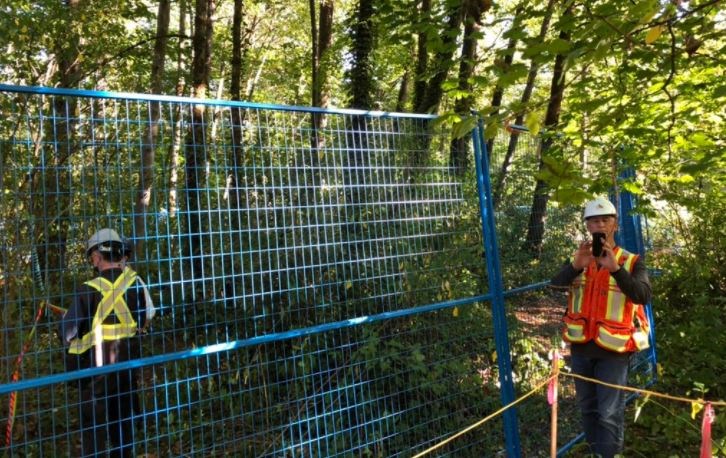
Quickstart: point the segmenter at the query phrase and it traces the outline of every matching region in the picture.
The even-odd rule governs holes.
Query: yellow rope
[[[500,409],[457,433],[412,457],[413,458],[419,458],[441,447],[462,435],[476,428],[514,406],[532,395],[552,380],[557,375],[551,375],[526,394]]]
[[[652,396],[691,404],[696,403],[703,403],[710,402],[712,406],[726,406],[726,401],[708,401],[701,399],[694,399],[669,395],[653,391],[637,388],[612,384],[595,379],[590,378],[577,374],[565,372],[561,372],[560,374],[570,377],[579,379],[594,383],[600,384],[609,387]]]
[[[726,401],[706,401],[702,399],[694,399],[669,395],[649,390],[618,385],[608,383],[595,379],[590,378],[577,374],[565,372],[560,372],[558,368],[555,372],[546,379],[539,383],[530,391],[524,395],[493,413],[433,446],[413,456],[412,458],[420,458],[441,447],[472,430],[478,427],[534,394],[553,379],[561,375],[603,385],[609,387],[623,390],[681,402],[686,402],[690,404],[710,402],[712,406],[726,406]]]

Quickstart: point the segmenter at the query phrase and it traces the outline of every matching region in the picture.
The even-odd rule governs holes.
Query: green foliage
[[[691,398],[723,401],[726,397],[726,386],[722,375],[726,372],[723,351],[726,346],[726,337],[722,331],[726,314],[726,278],[723,267],[726,260],[723,248],[726,220],[726,205],[720,190],[702,194],[702,203],[688,212],[660,211],[660,226],[656,226],[654,234],[658,248],[649,259],[650,265],[662,270],[662,276],[654,279],[653,286],[655,295],[656,335],[660,372],[659,382],[654,388],[658,391]],[[639,440],[637,450],[644,455],[666,452],[689,455],[697,454],[698,448],[701,415],[691,418],[691,408],[686,404],[651,399],[643,408],[633,429],[634,433],[647,440]],[[726,428],[723,422],[713,423],[714,453],[723,457]]]

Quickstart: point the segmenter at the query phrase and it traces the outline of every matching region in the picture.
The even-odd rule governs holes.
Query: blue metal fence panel
[[[135,413],[135,453],[160,456],[405,456],[435,443],[490,413],[501,404],[493,352],[502,348],[489,303],[493,297],[482,262],[482,238],[474,179],[458,175],[448,165],[449,132],[428,116],[349,110],[327,110],[131,94],[0,85],[0,120],[2,243],[0,272],[3,306],[0,369],[3,406],[11,392],[17,395],[8,451],[12,455],[79,456],[82,451],[78,381],[133,370],[141,406]],[[47,304],[67,308],[80,284],[93,276],[84,255],[86,239],[99,227],[112,227],[134,240],[136,250],[130,264],[147,282],[158,311],[147,334],[136,336],[143,349],[142,357],[101,367],[67,371],[57,333],[58,315],[36,313]],[[438,455],[491,456],[503,450],[505,426],[497,418],[481,433],[440,449]],[[23,343],[29,347],[20,365],[15,363]],[[0,422],[12,420],[3,407]],[[17,367],[20,381],[10,382]]]

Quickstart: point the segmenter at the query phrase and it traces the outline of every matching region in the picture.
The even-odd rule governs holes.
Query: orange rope
[[[66,312],[62,307],[55,306],[45,301],[41,301],[32,326],[15,361],[15,365],[11,380],[13,383],[19,381],[20,377],[21,366],[24,356],[29,349],[39,321],[46,307],[52,312],[56,314],[61,314]],[[12,431],[14,423],[17,404],[17,391],[14,391],[9,394],[8,417],[5,438],[6,446],[9,447],[12,441]]]

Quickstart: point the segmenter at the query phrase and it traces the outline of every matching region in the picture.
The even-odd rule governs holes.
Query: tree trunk
[[[332,33],[334,5],[333,0],[320,0],[319,19],[316,26],[316,17],[315,0],[310,0],[312,54],[312,106],[326,108],[329,102],[329,94],[327,90],[327,69],[329,65],[327,55],[332,43]],[[324,148],[324,138],[321,132],[326,128],[326,116],[321,113],[311,113],[311,134],[310,141],[311,149],[308,155],[303,151],[299,161],[303,165],[308,199],[313,199],[315,194],[315,183],[319,183],[319,175],[318,170],[320,150]]]
[[[326,108],[329,102],[329,94],[327,90],[327,69],[328,65],[326,57],[332,43],[332,33],[334,5],[332,0],[321,0],[319,14],[319,26],[316,30],[315,13],[315,0],[310,0],[313,51],[312,62],[312,106]],[[326,120],[324,115],[319,113],[312,113],[313,134],[311,138],[312,154],[312,165],[318,164],[317,158],[319,149],[323,148],[324,139],[320,134],[320,130],[325,128]]]
[[[550,90],[550,96],[544,123],[545,133],[541,144],[539,158],[539,168],[540,172],[544,170],[545,166],[543,159],[547,154],[553,142],[553,136],[559,120],[565,85],[565,71],[564,66],[567,55],[557,54],[555,61]],[[535,259],[540,257],[545,230],[544,223],[547,206],[550,195],[550,190],[546,182],[538,178],[536,182],[526,238],[526,247]],[[559,38],[566,41],[570,39],[570,30],[560,30]],[[568,19],[572,14],[571,5],[563,12],[563,19]]]
[[[196,280],[204,277],[201,243],[203,229],[202,204],[204,191],[207,185],[206,166],[208,161],[206,144],[205,105],[193,105],[191,113],[191,125],[185,145],[185,190],[187,198],[188,242],[185,255],[191,260],[191,278]],[[209,70],[211,66],[211,52],[213,25],[213,16],[215,8],[215,0],[197,0],[195,11],[195,28],[192,42],[193,46],[192,83],[193,97],[202,99],[206,98],[209,85]]]
[[[406,104],[408,100],[409,93],[410,75],[410,71],[406,70],[400,81],[395,111],[400,112],[404,112]]]
[[[456,41],[459,34],[463,16],[463,5],[457,5],[452,7],[448,17],[446,27],[442,30],[441,37],[441,50],[437,52],[434,60],[435,64],[432,78],[427,82],[425,94],[418,106],[416,107],[416,111],[422,113],[437,111],[443,94],[442,84],[445,81],[454,62],[453,57],[456,47]]]
[[[456,40],[459,34],[463,15],[463,8],[461,4],[454,5],[449,13],[446,26],[442,31],[440,49],[433,60],[435,66],[432,77],[426,84],[426,88],[423,97],[415,108],[415,111],[421,113],[436,112],[443,96],[443,89],[442,85],[448,75],[453,63],[453,57],[456,47]],[[425,134],[416,148],[410,159],[412,168],[409,173],[415,171],[417,167],[429,161],[430,136]]]
[[[182,129],[185,113],[181,105],[174,106],[174,119],[173,138],[169,150],[169,176],[168,215],[170,220],[176,217],[178,209],[178,197],[177,192],[179,164],[180,164],[181,145],[183,140],[183,134]],[[175,90],[175,94],[180,97],[185,95],[185,80],[184,75],[186,68],[184,57],[186,55],[187,43],[183,40],[179,40],[178,44],[176,65],[177,69],[177,84]],[[186,33],[187,5],[186,0],[179,0],[179,35],[183,37]]]
[[[68,161],[77,149],[76,122],[79,110],[76,99],[57,96],[50,99],[53,101],[52,112],[44,137],[52,139],[48,146],[41,148],[42,165],[36,181],[32,183],[31,200],[36,196],[42,197],[31,202],[32,211],[39,224],[32,228],[39,234],[31,234],[32,240],[38,240],[37,252],[42,278],[46,285],[57,285],[65,291],[66,276],[62,275],[66,264],[66,253],[69,224],[68,215],[72,212],[73,194],[68,187],[70,179]],[[55,38],[55,52],[58,65],[58,88],[76,88],[82,78],[81,53],[84,42],[79,21],[80,0],[68,0],[61,19],[63,23],[58,29],[64,32]]]
[[[371,54],[373,47],[373,32],[372,28],[373,10],[373,0],[359,0],[353,28],[352,44],[353,52],[353,61],[350,73],[351,78],[351,101],[350,106],[353,108],[368,109],[372,109],[372,95],[373,91],[372,76]]]
[[[462,97],[455,102],[454,111],[462,117],[471,116],[470,112],[473,99],[471,92],[471,85],[469,81],[474,72],[476,57],[476,46],[480,22],[485,9],[477,7],[479,2],[469,2],[470,7],[466,10],[464,19],[465,23],[464,36],[462,46],[458,80],[458,90],[469,93],[466,97]],[[462,137],[452,139],[450,146],[450,155],[449,164],[457,175],[463,175],[467,170],[469,161],[468,146],[472,137],[469,134]]]
[[[417,110],[422,103],[425,95],[427,86],[426,75],[428,68],[428,42],[427,33],[425,27],[429,23],[431,14],[431,0],[421,0],[421,5],[419,9],[419,15],[418,24],[419,30],[417,44],[417,53],[413,102],[413,110]]]
[[[512,64],[517,42],[516,34],[512,33],[506,49],[504,52],[504,57],[500,65],[503,75],[508,72]],[[497,84],[492,95],[491,109],[489,116],[496,121],[496,117],[499,113],[504,91],[502,84]],[[516,31],[520,27],[522,18],[523,10],[523,5],[518,5],[514,14],[515,16],[510,29],[510,32]],[[487,154],[491,158],[494,144],[494,137],[487,140]],[[498,55],[495,59],[499,59]]]
[[[496,210],[502,199],[510,166],[519,140],[519,131],[513,130],[510,135],[507,151],[501,165],[500,171],[493,187],[493,205]],[[533,91],[539,66],[534,58],[531,62],[525,86],[520,101],[520,106],[526,106],[530,99]],[[536,42],[540,43],[545,40],[552,14],[554,0],[549,0],[544,15]],[[520,112],[516,116],[514,123],[517,126],[522,125],[524,118],[524,113]]]
[[[136,240],[135,249],[136,259],[140,257],[143,252],[143,244],[146,238],[146,226],[145,219],[150,204],[153,185],[156,142],[159,132],[160,105],[157,101],[150,104],[149,123],[146,133],[146,141],[142,153],[142,167],[139,179],[138,191],[134,214],[134,233]],[[157,24],[157,37],[155,42],[151,73],[151,94],[159,94],[163,93],[163,78],[165,70],[166,49],[168,38],[170,15],[170,0],[160,0],[158,9]]]
[[[249,48],[249,40],[243,40],[243,31],[245,24],[245,6],[243,0],[234,0],[234,8],[232,30],[232,51],[230,93],[231,99],[237,101],[242,100],[242,76],[247,65],[247,56]],[[232,168],[227,177],[230,206],[231,210],[238,210],[242,202],[242,197],[240,193],[240,172],[243,168],[244,162],[244,155],[242,138],[243,134],[242,125],[245,118],[245,111],[238,107],[231,107],[232,135]],[[240,218],[236,217],[231,219],[235,228],[239,229]]]

